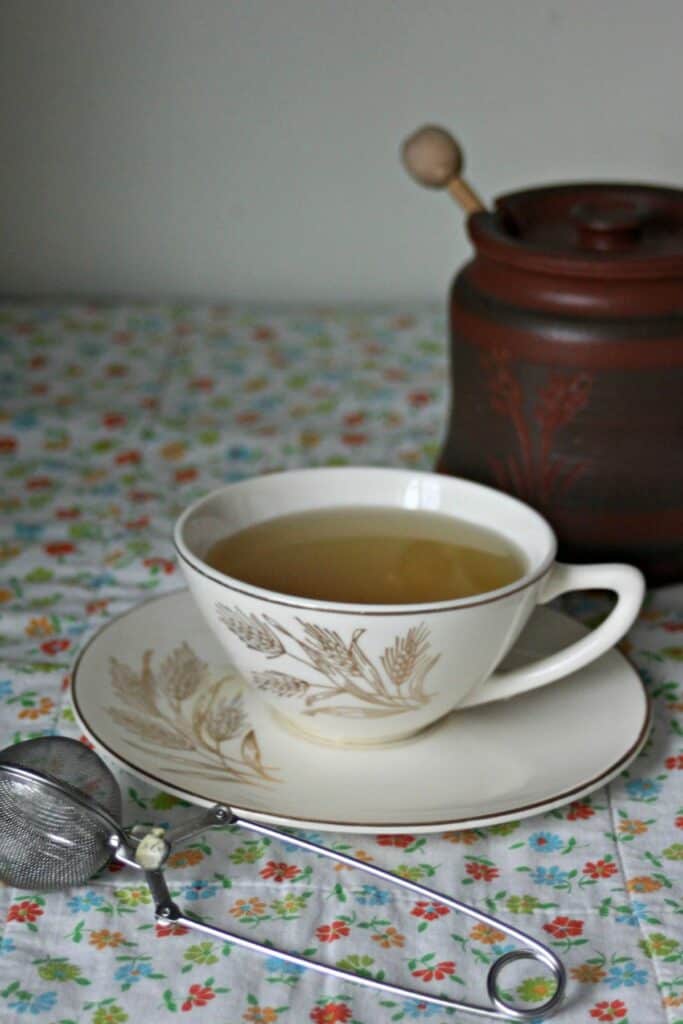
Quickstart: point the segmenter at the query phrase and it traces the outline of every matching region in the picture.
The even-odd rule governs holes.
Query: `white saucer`
[[[475,827],[525,817],[577,799],[612,779],[629,764],[645,743],[650,723],[649,704],[638,674],[616,649],[566,680],[514,699],[455,713],[418,736],[395,745],[361,750],[320,745],[296,735],[278,723],[226,663],[225,654],[202,620],[186,589],[150,600],[105,625],[85,647],[74,670],[72,692],[75,710],[84,731],[96,746],[130,772],[174,794],[200,804],[225,803],[245,816],[291,826],[354,832],[428,832]],[[583,626],[557,612],[539,608],[507,662],[519,664],[563,646],[586,632]]]

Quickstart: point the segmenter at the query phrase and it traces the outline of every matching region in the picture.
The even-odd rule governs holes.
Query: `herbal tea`
[[[337,507],[277,517],[239,531],[214,543],[206,557],[206,562],[219,571],[244,582],[287,595],[334,602],[373,604],[406,604],[459,599],[500,588],[520,578],[526,570],[522,556],[510,542],[497,533],[441,513],[378,507]]]

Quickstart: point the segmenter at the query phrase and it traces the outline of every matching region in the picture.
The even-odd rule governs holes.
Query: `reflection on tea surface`
[[[309,511],[270,519],[218,540],[210,549],[205,559],[212,567],[234,578],[279,593],[324,601],[371,604],[406,604],[459,599],[504,587],[524,575],[525,567],[521,553],[501,534],[440,513],[389,508],[348,506]]]

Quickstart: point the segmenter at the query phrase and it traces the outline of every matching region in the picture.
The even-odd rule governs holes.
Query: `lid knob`
[[[569,215],[577,228],[579,243],[582,248],[595,251],[610,251],[624,249],[634,245],[641,236],[648,212],[647,206],[636,198],[607,196],[581,201],[573,206]]]

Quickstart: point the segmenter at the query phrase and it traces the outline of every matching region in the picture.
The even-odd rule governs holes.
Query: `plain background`
[[[462,217],[447,196],[420,189],[408,179],[396,156],[401,139],[424,121],[446,124],[460,137],[467,153],[468,177],[486,198],[533,183],[592,178],[682,183],[683,3],[679,0],[219,0],[3,0],[0,6],[0,291],[6,294],[61,293],[94,296],[212,298],[294,303],[443,301],[451,275],[469,251]]]

